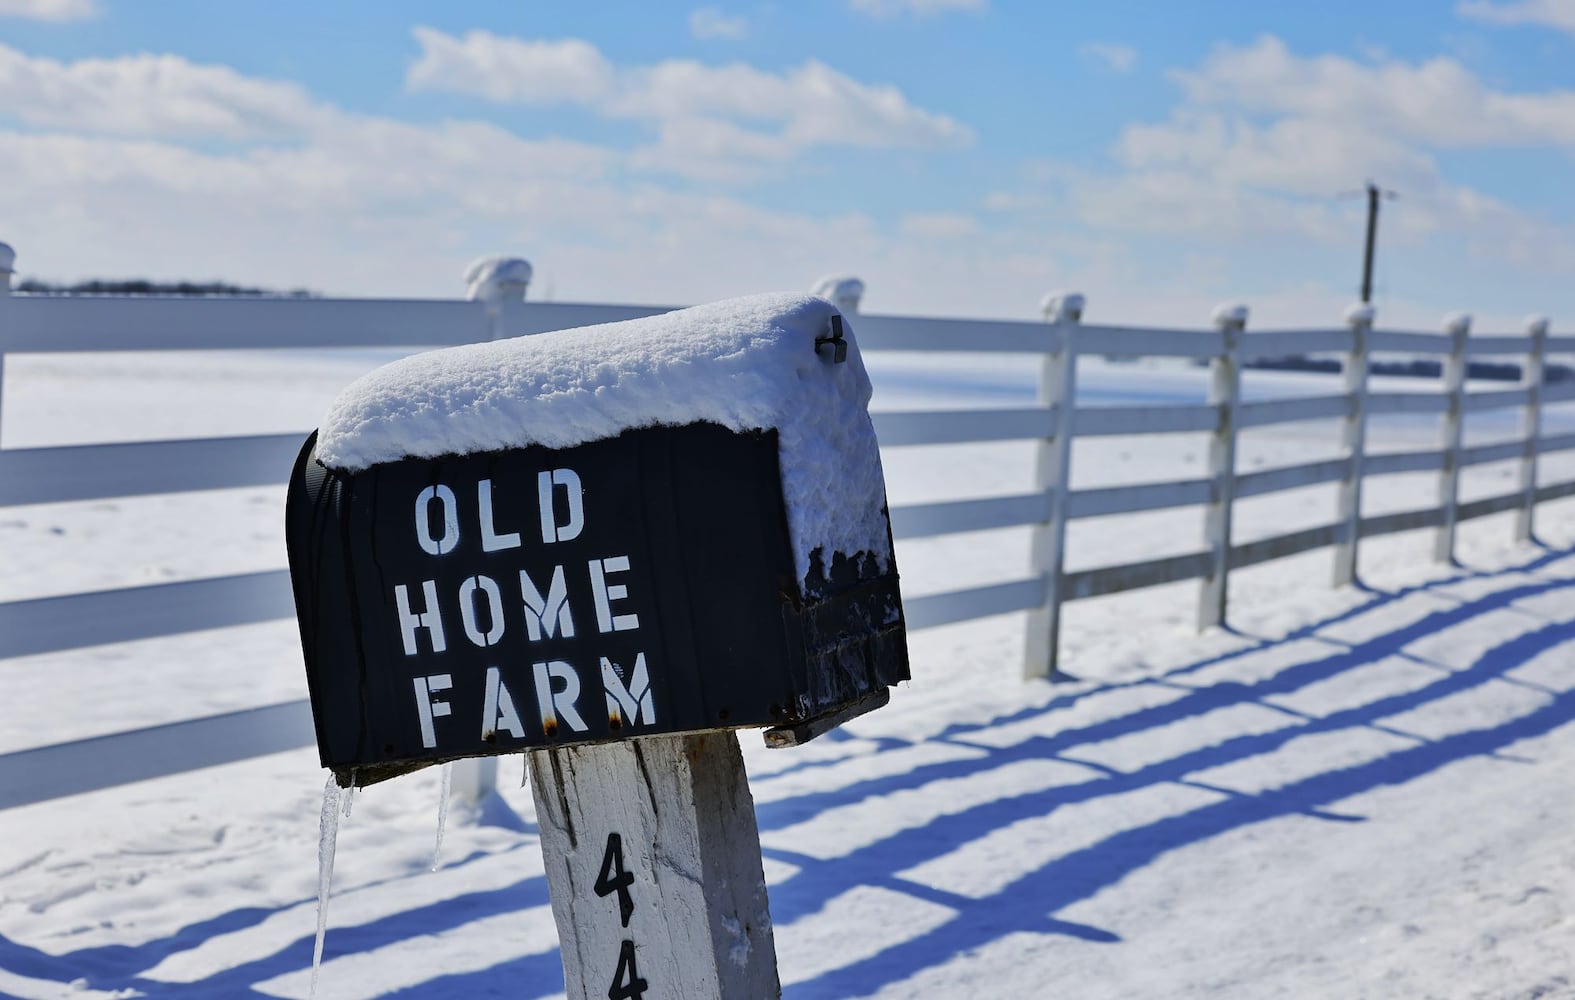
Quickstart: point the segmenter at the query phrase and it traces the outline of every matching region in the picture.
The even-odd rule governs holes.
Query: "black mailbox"
[[[319,461],[316,433],[307,440],[291,476],[286,518],[289,557],[320,755],[344,784],[364,785],[435,762],[539,747],[700,730],[766,726],[768,743],[794,744],[887,701],[887,688],[910,677],[896,565],[866,553],[812,553],[807,575],[795,563],[781,476],[777,430],[740,431],[700,422],[639,428],[567,448],[527,447],[383,462],[352,472]]]

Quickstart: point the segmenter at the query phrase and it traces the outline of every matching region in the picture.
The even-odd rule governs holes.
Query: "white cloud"
[[[798,289],[828,268],[827,246],[854,260],[876,258],[884,241],[862,215],[767,210],[735,198],[689,194],[627,179],[631,154],[564,140],[527,140],[493,124],[471,121],[422,124],[351,114],[293,87],[175,58],[144,56],[63,64],[3,51],[7,90],[25,83],[27,99],[0,110],[0,218],[28,273],[44,277],[143,275],[156,278],[216,277],[278,287],[308,287],[336,294],[457,295],[463,266],[480,252],[517,252],[550,267],[559,295],[590,300],[684,302],[786,287]],[[756,134],[723,119],[661,119],[675,146],[723,149],[765,160],[790,156],[796,147],[779,134]],[[227,139],[217,149],[184,144],[209,135]],[[170,70],[156,86],[145,82],[151,66]],[[5,128],[8,117],[35,127],[21,131]]]
[[[689,25],[691,33],[696,39],[721,39],[738,40],[747,37],[749,33],[749,21],[741,16],[729,16],[716,6],[694,9],[689,15]]]
[[[1443,238],[1475,256],[1556,272],[1575,267],[1575,235],[1503,200],[1450,181],[1431,156],[1415,145],[1319,119],[1281,118],[1260,126],[1212,113],[1182,109],[1165,125],[1128,127],[1115,153],[1125,170],[1106,176],[1087,175],[1068,181],[1066,203],[1085,224],[1113,230],[1183,237],[1193,243],[1227,246],[1266,239],[1288,245],[1341,247],[1354,244],[1361,214],[1360,203],[1338,198],[1370,177],[1401,192],[1401,203],[1386,214],[1384,243],[1418,248]]]
[[[434,294],[458,282],[460,259],[437,279],[421,271],[450,251],[460,257],[499,245],[476,242],[479,232],[502,227],[530,251],[537,233],[582,222],[597,232],[597,209],[618,202],[608,177],[623,154],[566,140],[527,140],[489,123],[454,121],[425,125],[351,114],[315,99],[296,85],[247,77],[226,67],[196,65],[178,57],[145,55],[67,63],[27,56],[0,45],[0,86],[10,98],[0,114],[34,127],[25,133],[0,128],[0,219],[30,268],[47,275],[257,276],[258,282],[355,291],[425,288]],[[182,141],[212,137],[228,140],[218,151],[188,148]]]
[[[94,0],[0,0],[0,17],[9,17],[32,20],[62,22],[92,19],[100,14]]]
[[[1132,171],[1183,169],[1230,185],[1259,188],[1298,196],[1326,197],[1367,177],[1383,177],[1387,184],[1415,190],[1435,184],[1439,173],[1432,158],[1388,136],[1356,130],[1338,123],[1316,118],[1280,118],[1262,126],[1214,111],[1185,110],[1164,124],[1127,126],[1116,149],[1119,160]]]
[[[0,43],[0,91],[7,95],[4,111],[36,126],[72,128],[129,135],[202,135],[239,138],[293,134],[322,120],[326,112],[295,84],[246,77],[227,67],[197,65],[175,55],[141,55],[110,59],[86,59],[67,64],[49,59],[32,57]]]
[[[1126,73],[1131,71],[1137,63],[1138,53],[1136,49],[1127,45],[1116,43],[1099,43],[1091,42],[1080,46],[1079,51],[1085,55],[1100,61],[1110,70],[1117,73]]]
[[[1339,206],[1288,198],[1214,178],[1196,170],[1155,168],[1111,176],[1089,176],[1073,187],[1072,205],[1081,221],[1101,230],[1183,237],[1192,245],[1229,246],[1260,238],[1337,240],[1345,233],[1338,221]]]
[[[1235,109],[1246,112],[1316,118],[1369,134],[1394,136],[1440,147],[1527,145],[1575,145],[1575,90],[1555,90],[1533,93],[1506,93],[1493,90],[1455,60],[1439,56],[1416,65],[1393,59],[1362,63],[1338,56],[1297,57],[1277,38],[1263,37],[1248,46],[1220,45],[1197,70],[1174,74],[1193,104]]]
[[[298,145],[253,148],[229,153],[201,152],[162,140],[0,132],[0,161],[13,179],[4,196],[14,202],[5,216],[30,214],[26,204],[50,192],[78,192],[63,201],[73,214],[94,198],[132,197],[138,191],[160,194],[152,202],[174,228],[224,227],[224,215],[307,217],[416,219],[425,214],[505,212],[523,205],[536,212],[552,209],[553,201],[532,201],[532,193],[553,185],[599,183],[609,160],[607,152],[562,141],[530,142],[483,123],[451,123],[423,128],[389,120],[344,118],[342,127]],[[212,216],[198,210],[204,202],[224,209]],[[171,211],[172,198],[178,198],[179,211]]]
[[[795,154],[795,147],[783,136],[750,130],[724,120],[709,118],[678,118],[660,123],[658,143],[634,150],[629,163],[637,169],[667,172],[702,180],[736,182],[758,178],[764,168],[786,162]]]
[[[1520,0],[1508,3],[1494,3],[1489,0],[1463,0],[1457,7],[1457,13],[1463,17],[1500,25],[1532,25],[1548,27],[1575,34],[1575,0]]]
[[[509,251],[552,263],[560,292],[587,298],[672,301],[783,286],[769,277],[787,260],[800,261],[791,285],[806,283],[824,267],[813,256],[828,242],[855,249],[866,243],[866,223],[764,211],[733,199],[690,195],[621,183],[606,174],[610,153],[567,143],[532,143],[472,122],[426,128],[368,119],[351,132],[296,147],[205,153],[162,140],[0,132],[0,166],[9,182],[0,188],[0,216],[29,273],[50,276],[146,274],[155,277],[212,276],[284,287],[306,286],[333,293],[458,295],[464,263],[481,252]]]
[[[606,96],[614,87],[614,69],[594,46],[582,40],[536,41],[502,37],[475,29],[460,39],[428,27],[417,26],[412,30],[422,54],[407,72],[406,84],[412,90],[436,90],[463,93],[502,103],[548,104],[594,102]]]
[[[1196,69],[1173,74],[1187,97],[1166,122],[1127,125],[1114,151],[1125,171],[1111,183],[1131,186],[1134,196],[1123,214],[1135,225],[1175,225],[1187,215],[1161,211],[1155,203],[1167,190],[1193,205],[1212,201],[1219,216],[1213,230],[1227,232],[1250,222],[1259,229],[1299,227],[1310,236],[1329,235],[1328,216],[1309,205],[1373,178],[1406,193],[1409,204],[1401,215],[1441,229],[1489,220],[1506,227],[1513,208],[1448,182],[1433,153],[1456,148],[1575,147],[1575,91],[1512,93],[1494,90],[1453,60],[1441,57],[1414,64],[1390,58],[1359,62],[1335,55],[1297,57],[1278,39],[1266,37],[1244,47],[1220,46]],[[1231,199],[1252,211],[1226,210]]]
[[[895,88],[864,84],[814,61],[781,73],[670,62],[642,69],[614,69],[584,42],[526,47],[491,45],[487,38],[432,35],[422,73],[463,81],[485,55],[509,72],[471,75],[467,85],[511,99],[591,105],[603,114],[649,123],[658,141],[634,152],[561,140],[527,140],[499,126],[473,120],[418,124],[348,112],[291,83],[246,76],[230,68],[152,54],[61,63],[0,46],[0,87],[9,95],[0,117],[0,220],[31,275],[60,278],[138,274],[157,278],[218,277],[278,287],[310,287],[333,294],[457,295],[465,262],[482,252],[518,252],[551,269],[558,295],[588,299],[677,302],[802,286],[840,260],[881,262],[901,243],[860,214],[766,209],[737,198],[687,193],[638,179],[641,168],[720,174],[782,164],[812,145],[964,141],[963,126],[911,106]]]
[[[979,12],[988,9],[989,0],[850,0],[851,7],[855,10],[873,17],[884,19],[906,14],[922,16],[931,16],[950,11],[962,11]]]
[[[956,148],[972,142],[972,131],[954,119],[914,106],[895,86],[863,83],[813,59],[783,73],[767,72],[739,62],[718,66],[678,58],[643,67],[615,68],[594,47],[582,41],[541,42],[470,32],[462,40],[429,28],[417,28],[415,36],[423,51],[406,78],[410,88],[461,93],[505,103],[583,105],[608,118],[626,118],[658,125],[658,148],[643,151],[636,163],[713,178],[736,175],[764,161],[779,161],[814,145],[880,148]]]
[[[635,169],[663,170],[706,180],[749,180],[815,146],[865,146],[869,148],[946,148],[971,142],[973,133],[956,121],[914,106],[894,87],[859,82],[814,59],[779,75],[739,63],[718,66],[673,59],[645,68],[616,69],[591,44],[571,39],[549,43],[501,38],[477,30],[461,38],[416,27],[422,54],[405,77],[410,88],[459,91],[502,103],[590,107],[606,117],[645,121],[655,127],[655,143],[627,159]],[[0,113],[40,128],[148,137],[194,137],[281,142],[363,128],[348,115],[315,99],[296,83],[245,76],[227,66],[201,65],[172,54],[62,61],[28,55],[0,44],[0,91],[9,99]]]

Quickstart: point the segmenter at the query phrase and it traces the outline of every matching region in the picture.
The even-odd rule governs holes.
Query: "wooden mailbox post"
[[[570,997],[770,997],[779,991],[753,805],[733,729],[764,726],[771,745],[792,746],[886,701],[890,686],[909,677],[900,597],[887,526],[884,552],[812,550],[806,568],[788,499],[805,492],[785,488],[782,434],[802,449],[804,427],[735,429],[704,420],[680,425],[638,426],[563,448],[530,443],[504,448],[419,454],[348,468],[323,459],[319,434],[307,440],[293,472],[286,518],[290,560],[321,758],[343,786],[374,783],[433,763],[505,753],[527,752]],[[792,304],[793,330],[818,322],[825,330],[802,346],[813,355],[792,377],[834,378],[849,356],[840,313],[812,300]],[[867,498],[884,520],[884,497]],[[662,331],[684,321],[660,316]]]

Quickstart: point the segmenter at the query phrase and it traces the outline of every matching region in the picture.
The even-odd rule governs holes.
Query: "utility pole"
[[[1365,186],[1368,203],[1368,209],[1361,293],[1361,303],[1368,304],[1371,300],[1373,265],[1375,253],[1376,231],[1380,198],[1393,199],[1397,197],[1396,192],[1383,190],[1369,180]]]

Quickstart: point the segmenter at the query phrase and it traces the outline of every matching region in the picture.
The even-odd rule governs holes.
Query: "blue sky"
[[[536,265],[535,298],[683,303],[773,288],[803,288],[832,271],[865,278],[867,311],[1030,317],[1048,289],[1084,290],[1091,320],[1197,324],[1220,299],[1248,301],[1258,326],[1327,324],[1354,298],[1359,272],[1363,202],[1342,196],[1370,177],[1401,192],[1381,220],[1377,297],[1383,323],[1432,327],[1443,312],[1462,308],[1501,328],[1531,311],[1575,317],[1575,198],[1568,183],[1575,128],[1575,0],[1396,0],[1382,4],[1142,3],[1058,4],[978,0],[825,0],[797,3],[276,2],[249,5],[161,0],[0,0],[0,238],[17,249],[21,274],[53,279],[122,276],[210,278],[344,294],[452,296],[467,260],[482,253],[518,253]]]

